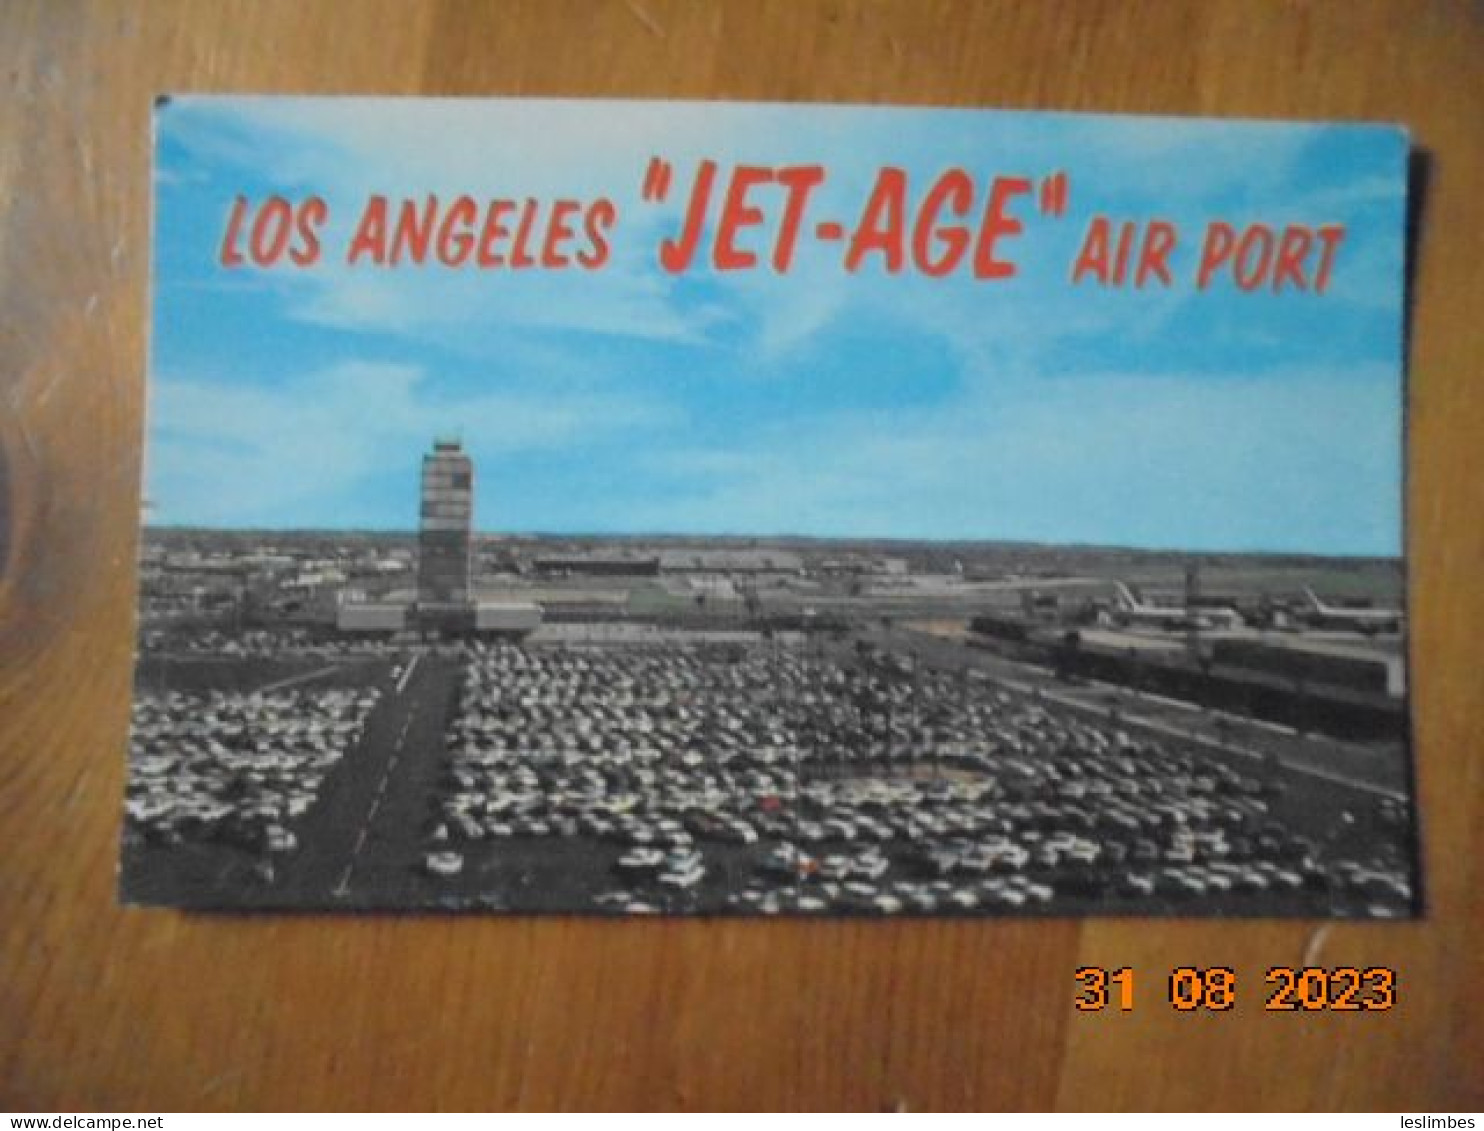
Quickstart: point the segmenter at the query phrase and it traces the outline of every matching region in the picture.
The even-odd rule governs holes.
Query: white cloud
[[[959,164],[983,182],[1000,172],[1034,176],[1071,168],[1073,208],[1083,215],[1109,205],[1160,202],[1192,231],[1204,222],[1203,202],[1232,190],[1302,212],[1365,201],[1388,189],[1375,178],[1361,178],[1343,193],[1293,198],[1294,169],[1323,127],[1299,124],[1121,116],[1007,115],[989,120],[981,112],[766,104],[552,100],[255,98],[191,96],[176,101],[171,135],[209,160],[230,162],[327,197],[334,222],[328,245],[342,250],[368,192],[550,198],[611,196],[620,207],[611,262],[600,272],[502,274],[440,269],[348,269],[331,258],[309,272],[272,274],[298,319],[339,330],[389,332],[474,352],[500,349],[508,332],[572,331],[693,344],[712,341],[720,324],[740,325],[763,362],[782,358],[840,317],[922,318],[926,327],[962,338],[981,337],[986,320],[1016,325],[1020,342],[1034,345],[1110,320],[1095,294],[1060,285],[1070,261],[1071,224],[1035,220],[1028,204],[1021,251],[1031,268],[1057,263],[1023,287],[942,281],[927,304],[916,301],[908,279],[844,275],[838,247],[817,247],[806,237],[786,287],[764,270],[703,277],[719,298],[709,307],[683,301],[653,260],[658,239],[678,224],[692,171],[702,158],[767,165],[822,162],[830,174],[811,204],[811,216],[856,221],[877,166],[895,163],[911,170],[914,201],[935,172]],[[651,154],[672,160],[675,186],[664,207],[641,203],[639,187]],[[1359,248],[1343,282],[1363,300],[1391,283],[1360,278],[1373,264]],[[1145,325],[1156,328],[1175,304],[1151,291]],[[759,245],[772,233],[767,225],[748,236]]]
[[[156,381],[151,407],[151,435],[147,479],[154,521],[175,524],[232,525],[293,525],[304,514],[319,516],[311,524],[324,525],[326,500],[350,499],[367,478],[416,459],[435,434],[464,432],[475,457],[571,450],[594,438],[647,430],[668,422],[665,409],[630,395],[621,398],[555,385],[538,392],[491,391],[451,398],[434,395],[418,367],[351,360],[286,384],[227,382],[166,375]],[[409,508],[405,525],[414,526],[415,516]]]
[[[1170,546],[1173,532],[1183,532],[1176,547],[1398,553],[1401,497],[1398,387],[1383,373],[1290,372],[1256,381],[1236,376],[1153,377],[1119,373],[1080,376],[1040,385],[1033,401],[1006,406],[985,395],[938,409],[845,415],[819,426],[801,422],[717,448],[655,453],[653,461],[690,488],[680,499],[632,517],[636,530],[662,525],[702,531],[1011,539]]]
[[[226,478],[253,495],[230,516],[279,514],[307,489],[295,461],[317,460],[320,495],[350,488],[395,444],[416,451],[453,416],[475,421],[488,450],[575,450],[586,436],[679,421],[643,461],[673,482],[650,503],[622,502],[628,527],[819,531],[1154,540],[1177,528],[1203,539],[1276,544],[1345,516],[1373,542],[1394,541],[1395,407],[1384,382],[1333,374],[1138,377],[1128,372],[1063,378],[1046,370],[1058,344],[1103,336],[1109,365],[1136,367],[1142,341],[1164,342],[1184,303],[1201,302],[1216,354],[1267,334],[1269,325],[1189,290],[1106,293],[1064,285],[1081,220],[1028,222],[1016,285],[843,272],[840,247],[804,244],[786,280],[766,270],[671,279],[653,264],[655,242],[678,222],[685,185],[697,161],[822,162],[832,170],[811,214],[853,223],[877,165],[892,162],[911,168],[915,201],[934,172],[961,163],[983,183],[997,171],[1038,175],[1076,163],[1073,209],[1170,203],[1170,216],[1198,230],[1214,193],[1306,217],[1317,208],[1369,206],[1388,185],[1367,177],[1340,193],[1294,194],[1297,169],[1318,130],[1169,119],[999,118],[936,112],[698,104],[186,98],[173,111],[177,140],[206,157],[326,195],[337,225],[326,245],[339,250],[367,193],[615,198],[622,214],[610,264],[600,274],[347,268],[331,261],[312,271],[252,276],[279,289],[295,320],[347,332],[348,350],[366,355],[365,330],[469,357],[500,357],[500,373],[549,377],[439,407],[417,369],[341,367],[314,375],[289,402],[258,389],[168,377],[157,398],[180,427],[159,419],[167,477],[193,515],[225,506],[208,484]],[[695,370],[712,377],[808,379],[807,351],[832,344],[841,324],[948,345],[959,390],[950,402],[877,416],[835,404],[824,419],[799,419],[702,451],[690,447],[680,406],[706,408],[678,350],[653,391],[676,397],[674,415],[616,390],[644,389],[646,375],[622,368],[661,351],[608,353],[587,335],[722,349]],[[1395,304],[1386,230],[1358,245],[1327,307]],[[648,155],[674,160],[675,194],[662,209],[637,200]],[[1265,466],[1284,478],[1282,499],[1267,498],[1254,483]],[[748,239],[766,259],[767,224]],[[1139,502],[1115,497],[1135,484]]]

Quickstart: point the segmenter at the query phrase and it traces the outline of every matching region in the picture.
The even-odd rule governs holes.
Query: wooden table
[[[1476,634],[1484,621],[1484,10],[1474,3],[1257,2],[699,2],[73,3],[11,0],[0,8],[0,430],[9,513],[0,595],[0,1107],[64,1111],[290,1107],[1378,1108],[1440,1112],[1484,1105],[1484,738],[1484,677]],[[1426,921],[1393,926],[1299,922],[621,922],[419,917],[219,917],[119,910],[112,897],[129,693],[146,315],[149,103],[155,92],[192,90],[685,97],[880,102],[1406,122],[1427,157],[1411,345],[1409,500],[1416,729],[1430,899]],[[1133,1014],[1074,1012],[1072,970],[1092,964],[1135,966],[1147,990],[1174,965],[1232,964],[1250,990],[1246,1006],[1227,1014],[1180,1014],[1145,997]],[[1401,1006],[1387,1014],[1264,1014],[1256,997],[1267,966],[1306,960],[1399,969]]]

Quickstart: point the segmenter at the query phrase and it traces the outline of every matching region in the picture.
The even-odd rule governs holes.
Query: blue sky
[[[775,105],[183,97],[157,113],[154,318],[146,482],[150,522],[189,525],[411,529],[416,523],[416,466],[434,434],[460,434],[477,461],[477,526],[484,531],[737,534],[1024,540],[1178,548],[1396,555],[1401,547],[1401,277],[1406,137],[1388,128]],[[687,181],[700,159],[773,165],[823,162],[831,171],[809,214],[854,220],[879,165],[905,167],[916,200],[939,171],[958,164],[976,176],[1069,174],[1068,214],[1052,222],[1019,202],[1027,230],[1010,251],[1021,271],[1009,282],[887,274],[876,262],[847,275],[838,248],[802,242],[793,272],[662,273],[654,246],[679,225]],[[609,265],[593,273],[347,268],[338,254],[369,192],[420,197],[430,191],[487,198],[611,197],[619,209]],[[1199,231],[1209,219],[1347,225],[1328,294],[1196,292],[1189,284]],[[221,269],[216,255],[233,197],[322,195],[331,206],[324,261],[312,269]],[[1168,219],[1182,226],[1173,289],[1137,291],[1070,285],[1070,266],[1091,215]],[[671,159],[679,187],[662,207],[638,200],[649,155]]]

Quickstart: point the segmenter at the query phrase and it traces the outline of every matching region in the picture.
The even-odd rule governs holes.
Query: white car
[[[443,877],[450,877],[459,874],[462,870],[464,861],[462,856],[455,852],[434,852],[426,855],[424,863],[425,869],[432,875]]]

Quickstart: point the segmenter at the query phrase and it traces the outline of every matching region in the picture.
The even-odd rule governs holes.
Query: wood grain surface
[[[1478,643],[1484,595],[1484,8],[1475,3],[1123,2],[598,2],[88,3],[0,2],[0,855],[0,1107],[62,1111],[299,1108],[1384,1108],[1438,1112],[1484,1106],[1484,677]],[[161,91],[257,91],[680,97],[876,102],[1404,122],[1428,158],[1410,356],[1409,537],[1417,749],[1430,906],[1424,922],[1386,925],[1307,922],[621,922],[429,917],[229,917],[118,909],[113,891],[129,695],[145,351],[149,106]],[[1391,964],[1400,971],[1400,1007],[1386,1014],[1265,1014],[1252,998],[1230,1014],[1180,1015],[1146,996],[1134,1013],[1078,1014],[1070,1007],[1077,965],[1133,965],[1148,987],[1174,965],[1232,964],[1252,989],[1269,966],[1307,957],[1327,964]]]

